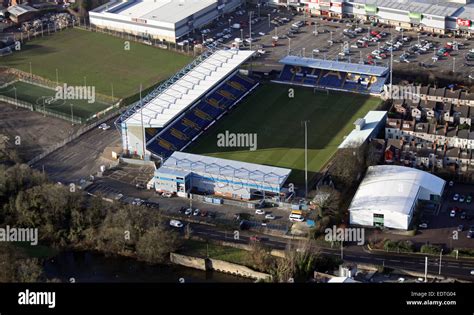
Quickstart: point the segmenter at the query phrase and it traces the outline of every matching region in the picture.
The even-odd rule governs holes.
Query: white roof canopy
[[[198,65],[183,76],[173,84],[157,95],[152,100],[145,104],[126,120],[126,123],[130,125],[141,125],[141,116],[143,113],[143,125],[146,127],[159,128],[165,126],[189,106],[196,102],[213,88],[218,83],[233,72],[252,55],[255,51],[229,50],[218,50],[203,61]]]
[[[443,191],[445,184],[444,180],[427,172],[412,168],[401,166],[389,165],[369,166],[366,176],[359,187],[355,195],[349,208],[349,211],[363,211],[372,210],[378,212],[396,212],[408,215],[411,209],[413,204],[416,200],[419,189],[423,188],[434,195],[441,195]]]

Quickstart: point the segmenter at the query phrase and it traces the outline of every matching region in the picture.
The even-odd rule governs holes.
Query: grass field
[[[190,57],[141,44],[130,41],[130,50],[125,50],[125,40],[104,34],[77,29],[69,29],[29,41],[23,46],[21,51],[2,58],[2,65],[8,66],[29,72],[31,61],[32,73],[56,82],[56,68],[58,72],[59,82],[64,82],[70,85],[84,85],[84,76],[87,85],[96,87],[96,92],[105,95],[111,95],[111,84],[113,84],[114,96],[121,98],[136,94],[139,90],[139,85],[143,83],[143,88],[151,86],[166,79],[191,61]]]
[[[71,115],[71,103],[73,108],[73,116],[85,119],[98,112],[112,105],[110,104],[100,103],[96,101],[95,103],[88,103],[87,100],[55,100],[51,102],[47,100],[55,97],[56,91],[54,90],[23,82],[15,82],[0,90],[0,95],[4,95],[11,98],[15,98],[15,87],[16,89],[16,96],[18,100],[22,100],[40,108],[44,108],[47,110],[64,114],[68,116]]]
[[[308,169],[311,177],[324,166],[336,151],[338,146],[346,135],[354,128],[353,123],[357,118],[364,117],[367,112],[376,108],[382,102],[378,98],[362,95],[334,92],[327,94],[323,92],[314,93],[312,89],[304,88],[294,88],[294,98],[289,98],[287,86],[272,84],[264,84],[248,97],[233,111],[219,121],[193,145],[189,147],[188,152],[223,158],[294,169],[288,181],[299,184],[304,183],[304,128],[302,124],[302,120],[309,120],[308,127]],[[217,135],[226,131],[233,133],[257,133],[257,150],[251,151],[247,148],[223,148],[217,146]]]

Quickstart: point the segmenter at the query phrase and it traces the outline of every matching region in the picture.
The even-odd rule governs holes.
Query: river
[[[69,281],[72,277],[76,283],[85,282],[141,282],[164,283],[176,283],[183,281],[187,283],[210,282],[220,283],[231,282],[250,282],[251,280],[238,277],[217,272],[207,272],[175,265],[150,265],[131,258],[118,256],[106,256],[102,254],[93,252],[87,252],[67,251],[59,254],[53,258],[45,260],[44,269],[45,274],[48,279],[57,278],[63,281]]]

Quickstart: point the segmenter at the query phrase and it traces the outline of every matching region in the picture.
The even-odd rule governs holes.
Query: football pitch
[[[112,105],[94,101],[96,102],[90,103],[86,100],[76,99],[67,100],[55,99],[56,94],[55,90],[24,82],[18,81],[0,89],[0,94],[8,97],[12,99],[16,98],[21,101],[27,102],[35,107],[67,116],[79,117],[84,120],[90,117],[94,114]]]
[[[293,170],[289,181],[298,184],[304,183],[304,125],[301,121],[308,120],[308,170],[310,178],[316,174],[331,158],[344,138],[354,128],[353,123],[358,118],[364,117],[367,112],[376,109],[382,100],[369,96],[349,93],[335,92],[313,92],[312,88],[294,88],[294,98],[289,97],[289,86],[273,84],[264,84],[259,87],[231,112],[220,120],[206,133],[187,149],[188,152],[227,159],[289,168]],[[253,151],[242,147],[224,147],[218,146],[218,134],[231,133],[257,134],[257,149]]]
[[[187,56],[129,41],[129,50],[125,39],[78,29],[67,29],[63,31],[29,41],[23,46],[21,51],[2,58],[2,65],[16,68],[29,73],[31,68],[33,74],[56,82],[56,70],[58,75],[58,81],[73,85],[83,85],[94,86],[97,93],[111,96],[113,85],[114,97],[122,98],[136,94],[139,90],[140,83],[145,88],[152,86],[166,79],[190,62],[192,58]]]

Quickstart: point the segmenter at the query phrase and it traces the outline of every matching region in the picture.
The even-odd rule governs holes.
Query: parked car
[[[457,231],[462,232],[464,230],[464,226],[463,225],[459,225],[457,228]]]
[[[204,211],[201,211],[200,215],[201,217],[205,217],[209,214],[208,213],[206,210],[202,210]]]
[[[272,220],[276,219],[276,217],[272,214],[266,214],[265,217],[265,219]]]
[[[468,195],[466,199],[466,203],[469,204],[472,202],[472,196],[470,195]]]
[[[254,235],[250,237],[250,241],[253,242],[260,242],[261,240],[261,238],[259,236],[255,235]]]
[[[466,212],[462,212],[460,217],[463,221],[464,220],[467,218]]]
[[[463,203],[465,200],[465,196],[463,195],[462,194],[459,198],[459,202]]]
[[[265,211],[261,209],[256,209],[255,214],[260,215],[265,215]]]
[[[456,193],[453,197],[452,200],[454,201],[458,201],[460,196],[458,196],[460,195]]]
[[[193,215],[194,216],[198,216],[200,214],[200,210],[196,208],[195,210],[194,208]]]
[[[101,123],[103,124],[100,124],[98,128],[104,130],[104,131],[109,129],[111,127],[105,123]]]
[[[474,226],[471,226],[468,232],[467,237],[470,238],[474,238]]]
[[[419,227],[424,229],[428,228],[428,227],[427,223],[422,223],[418,225],[420,226]]]
[[[455,217],[456,216],[456,212],[454,209],[450,211],[450,217]]]
[[[178,228],[182,228],[184,226],[182,222],[178,220],[170,220],[170,223],[169,221],[170,226]]]
[[[454,182],[453,181],[449,181],[449,186],[452,187],[454,186]]]
[[[189,216],[190,215],[191,215],[193,211],[192,208],[188,208],[184,213],[184,214]]]
[[[166,192],[162,194],[162,197],[169,198],[170,198],[174,195],[173,194],[169,192]]]

